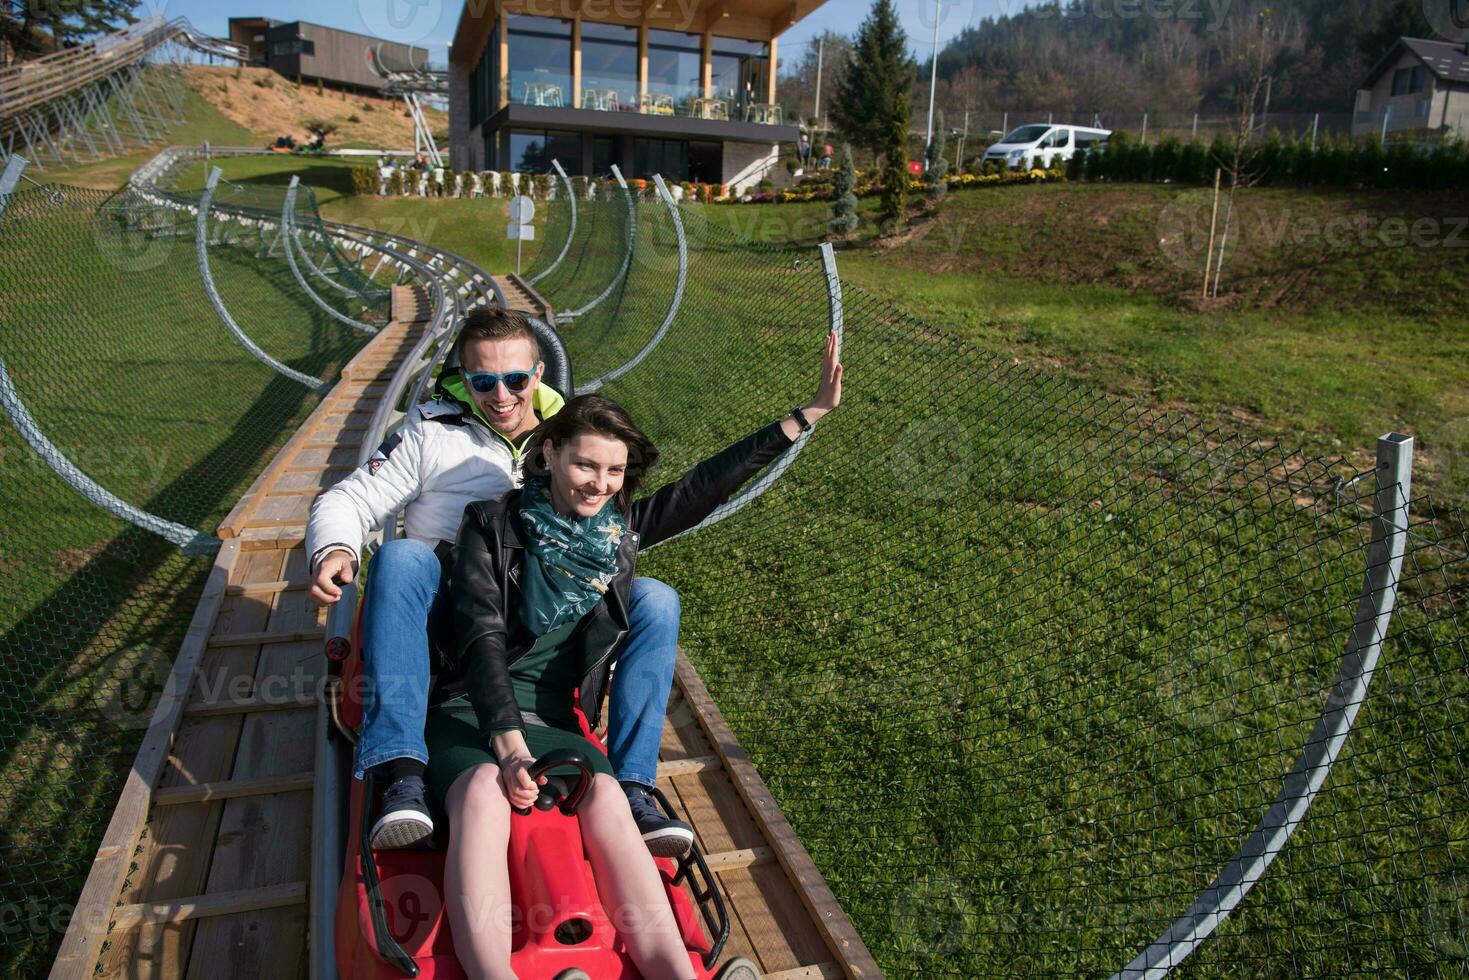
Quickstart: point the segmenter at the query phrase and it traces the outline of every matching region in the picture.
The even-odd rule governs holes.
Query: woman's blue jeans
[[[362,629],[364,718],[357,748],[356,775],[360,779],[368,768],[400,757],[428,761],[424,733],[430,681],[429,637],[450,614],[445,571],[433,550],[419,541],[400,539],[385,543],[372,558],[367,579]],[[660,738],[674,671],[681,608],[676,591],[654,579],[634,578],[627,633],[619,645],[610,699],[607,742],[610,760],[618,780],[654,785]]]

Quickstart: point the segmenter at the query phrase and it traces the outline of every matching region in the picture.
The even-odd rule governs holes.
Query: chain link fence
[[[292,212],[302,273],[323,303],[367,329],[355,329],[308,298],[285,257],[281,221],[286,189],[252,190],[223,184],[199,235],[198,199],[143,184],[109,192],[22,183],[0,212],[0,380],[10,418],[0,428],[0,772],[0,974],[37,977],[47,970],[197,601],[210,564],[104,510],[127,507],[205,543],[257,473],[319,403],[315,379],[329,381],[387,318],[387,276],[370,283],[367,264],[329,243],[309,192],[297,196]],[[201,256],[224,308],[268,360],[314,381],[305,386],[261,359],[227,328],[205,288]],[[85,496],[58,476],[52,466],[71,466],[91,484]],[[28,418],[29,442],[16,426]]]
[[[1180,975],[1453,975],[1469,967],[1469,880],[1462,854],[1469,832],[1464,736],[1469,549],[1464,514],[1410,493],[1407,473],[1309,457],[1107,395],[982,350],[861,291],[843,289],[845,398],[771,490],[716,525],[652,552],[641,569],[677,587],[684,605],[683,645],[881,966],[893,976],[1157,975],[1175,964]],[[616,286],[629,238],[616,223],[625,201],[601,188],[580,206],[573,251],[538,287],[556,307],[574,306],[614,282],[608,300],[562,328],[581,382],[611,372],[603,392],[624,403],[666,452],[660,481],[811,396],[830,308],[818,252],[756,245],[684,207],[676,225],[665,202],[639,199],[630,273]],[[686,285],[669,328],[657,339],[676,292],[678,240],[687,252]],[[1395,596],[1390,633],[1378,653],[1371,632]],[[1400,571],[1384,556],[1391,541],[1404,549]],[[553,209],[546,242],[566,235]],[[1380,453],[1402,453],[1405,443],[1386,439]]]

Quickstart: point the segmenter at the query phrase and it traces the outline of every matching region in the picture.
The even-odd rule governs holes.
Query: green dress
[[[582,736],[574,713],[574,694],[580,682],[580,659],[566,642],[580,621],[573,621],[539,638],[533,647],[509,668],[517,705],[525,722],[525,736],[529,751],[536,759],[558,747],[582,750],[595,772],[614,775],[604,751]],[[454,780],[474,766],[498,763],[491,745],[480,734],[477,717],[466,696],[429,709],[425,732],[429,758],[426,775],[429,789],[441,807]]]

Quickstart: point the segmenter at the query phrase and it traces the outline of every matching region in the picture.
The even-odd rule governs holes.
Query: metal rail
[[[610,296],[625,279],[630,269],[635,248],[637,232],[637,221],[636,206],[633,196],[619,168],[614,164],[611,170],[625,198],[628,222],[626,235],[627,245],[621,268],[601,294],[580,308],[570,311],[562,311],[557,314],[557,319],[564,323],[583,315],[593,309]]]
[[[296,246],[292,217],[299,180],[299,176],[293,175],[286,193],[280,218],[280,234],[286,259],[293,276],[302,290],[315,305],[333,319],[359,331],[377,333],[377,328],[347,316],[326,303],[311,287],[301,272],[295,256]]]
[[[570,249],[577,229],[578,216],[575,189],[558,160],[553,160],[551,165],[562,181],[569,204],[570,210],[570,224],[566,240],[558,257],[546,268],[533,277],[527,280],[529,284],[534,285],[556,268],[564,260]]]
[[[1395,606],[1401,570],[1407,548],[1413,445],[1412,437],[1390,432],[1378,440],[1376,458],[1377,489],[1374,499],[1374,517],[1362,592],[1335,682],[1327,696],[1322,713],[1274,802],[1236,855],[1184,914],[1135,958],[1113,976],[1113,980],[1158,980],[1186,959],[1239,904],[1264,875],[1300,824],[1344,747],[1358,713],[1367,696]]]
[[[627,362],[578,387],[575,394],[583,394],[595,392],[608,383],[624,375],[639,365],[661,342],[676,318],[686,289],[688,270],[688,256],[686,235],[679,209],[661,175],[654,175],[654,180],[660,197],[669,211],[675,227],[678,246],[679,265],[673,298],[663,322],[646,345]]]

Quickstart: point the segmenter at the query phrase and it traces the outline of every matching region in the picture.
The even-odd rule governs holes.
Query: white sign
[[[523,195],[513,197],[509,205],[509,214],[511,221],[520,224],[529,224],[534,218],[536,211],[535,205],[531,198]]]
[[[507,240],[520,241],[535,241],[535,230],[533,226],[529,225],[524,225],[512,224],[507,227]]]

